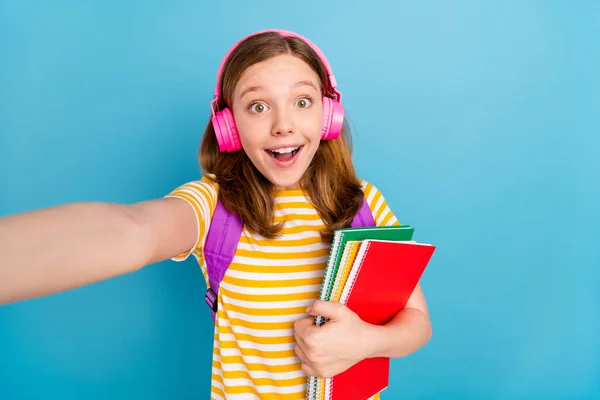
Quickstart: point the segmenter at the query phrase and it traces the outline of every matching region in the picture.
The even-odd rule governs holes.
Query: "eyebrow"
[[[320,91],[319,90],[312,80],[303,80],[299,81],[293,85],[293,88],[298,88],[304,86],[309,86],[316,90],[316,91]],[[240,98],[242,98],[247,94],[251,92],[258,91],[264,88],[263,86],[251,86],[245,89],[244,89],[240,95]]]

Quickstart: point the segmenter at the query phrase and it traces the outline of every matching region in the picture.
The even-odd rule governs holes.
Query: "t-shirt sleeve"
[[[361,179],[361,184],[366,198],[377,226],[397,226],[401,225],[400,221],[397,218],[388,205],[387,202],[381,192],[372,184]]]
[[[197,239],[193,248],[170,259],[175,261],[183,261],[187,259],[191,253],[203,265],[203,247],[205,243],[209,225],[216,206],[217,198],[217,189],[216,184],[212,182],[205,177],[201,178],[203,179],[186,183],[178,187],[164,197],[176,197],[184,200],[191,206],[195,213],[198,229]]]

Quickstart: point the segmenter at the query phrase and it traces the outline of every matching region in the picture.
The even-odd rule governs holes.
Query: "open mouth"
[[[302,148],[303,144],[302,146],[281,148],[273,150],[264,150],[269,154],[276,160],[283,162],[289,161],[294,158]]]

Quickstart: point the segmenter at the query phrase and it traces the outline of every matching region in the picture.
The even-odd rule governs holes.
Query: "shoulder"
[[[201,258],[203,244],[205,240],[211,220],[217,205],[218,187],[217,183],[213,181],[211,175],[206,175],[197,180],[187,182],[177,187],[164,197],[179,198],[187,202],[193,209],[197,226],[197,238],[194,247],[172,259],[176,261],[184,261],[190,254],[194,254],[197,258]]]
[[[400,225],[400,223],[396,216],[390,207],[381,191],[372,183],[362,179],[358,179],[370,208],[377,226],[383,226]]]
[[[198,201],[211,203],[212,207],[216,206],[216,201],[218,193],[218,184],[213,180],[213,176],[209,175],[203,175],[200,179],[187,182],[179,186],[170,192],[166,197],[179,197],[189,201]]]
[[[364,180],[359,178],[359,182],[364,193],[365,197],[370,204],[376,205],[383,197],[383,195],[379,188],[369,181]]]

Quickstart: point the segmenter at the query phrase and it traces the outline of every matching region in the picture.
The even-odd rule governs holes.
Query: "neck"
[[[292,185],[286,186],[274,186],[274,190],[277,191],[293,190],[297,190],[301,189],[301,187],[299,183],[297,183]]]

